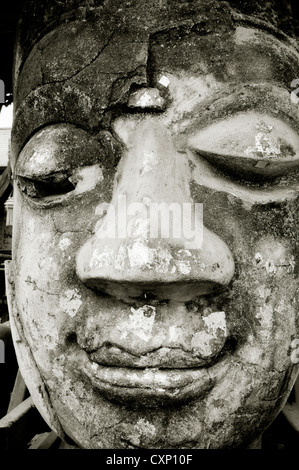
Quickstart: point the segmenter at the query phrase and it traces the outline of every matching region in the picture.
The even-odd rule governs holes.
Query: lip
[[[189,330],[184,331],[182,338],[188,337],[188,341],[184,343],[167,336],[163,337],[163,341],[137,341],[137,348],[134,342],[134,334],[131,342],[127,339],[122,343],[120,339],[108,331],[100,335],[95,335],[93,330],[97,326],[96,322],[92,323],[92,328],[84,324],[75,334],[69,334],[68,346],[73,348],[72,361],[72,368],[78,371],[79,378],[95,393],[112,401],[126,405],[153,407],[162,405],[169,406],[175,403],[185,403],[205,396],[215,384],[215,377],[211,371],[227,354],[231,348],[227,331],[223,332],[223,314],[218,323],[211,317],[217,309],[203,315],[203,319],[197,330],[199,337],[193,334],[191,342]],[[170,305],[166,305],[159,313],[161,317],[168,318]],[[172,322],[178,319],[177,308],[172,313]],[[208,330],[214,327],[218,334],[213,334]],[[192,318],[193,312],[186,313]],[[164,329],[168,331],[164,324],[160,324]]]
[[[134,354],[118,346],[108,346],[103,345],[95,351],[88,353],[90,360],[102,366],[117,367],[131,369],[196,369],[200,367],[207,366],[213,361],[213,357],[200,357],[191,351],[185,351],[178,347],[160,347],[141,355]]]
[[[186,368],[160,369],[152,367],[139,368],[106,366],[101,365],[91,360],[88,354],[80,348],[76,348],[73,352],[72,359],[77,371],[90,382],[92,388],[109,400],[128,405],[152,407],[159,405],[167,406],[175,403],[184,402],[203,396],[213,387],[214,383],[209,374],[206,368]]]
[[[211,389],[213,384],[206,370],[202,369],[177,369],[167,370],[151,368],[139,369],[132,369],[124,367],[120,368],[101,366],[93,362],[91,365],[92,372],[89,370],[85,372],[93,385],[109,399],[116,400],[122,403],[129,403],[138,402],[144,406],[153,406],[159,404],[167,404],[189,400],[201,396]]]

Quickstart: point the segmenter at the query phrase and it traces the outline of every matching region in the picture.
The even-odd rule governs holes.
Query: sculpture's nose
[[[204,227],[202,223],[202,205],[194,203],[190,191],[190,168],[186,157],[175,149],[171,137],[166,129],[152,119],[144,119],[137,126],[129,146],[120,163],[116,177],[112,201],[104,207],[101,203],[97,208],[97,212],[101,218],[94,234],[80,249],[77,256],[77,273],[83,283],[89,287],[125,300],[129,299],[190,300],[227,285],[234,274],[234,264],[232,255],[227,245],[215,234]]]

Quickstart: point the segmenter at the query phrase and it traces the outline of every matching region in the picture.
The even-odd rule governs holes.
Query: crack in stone
[[[234,364],[242,365],[249,373],[252,373],[251,369],[254,369],[253,374],[255,373],[255,370],[259,370],[262,375],[262,373],[266,374],[271,373],[276,375],[279,377],[281,373],[282,372],[278,369],[268,369],[267,367],[263,367],[259,364],[251,363],[247,363],[237,356],[233,354],[230,356],[235,360]]]
[[[66,436],[61,423],[53,407],[49,393],[45,385],[40,369],[37,364],[31,349],[23,327],[19,313],[15,316],[14,321],[15,327],[19,338],[21,338],[27,353],[30,358],[30,360],[39,376],[40,382],[41,383],[38,387],[38,393],[41,395],[46,408],[48,413],[52,413],[55,421],[55,430],[63,440]],[[12,302],[15,304],[15,285],[11,286],[13,293],[13,298]],[[14,305],[13,311],[17,311],[16,306]],[[44,396],[46,398],[44,401]]]
[[[120,29],[117,29],[113,31],[109,37],[107,42],[106,43],[100,50],[92,60],[81,69],[77,71],[72,75],[63,80],[57,80],[48,82],[44,82],[43,77],[44,79],[44,75],[43,70],[41,70],[42,76],[42,85],[54,84],[59,83],[66,83],[71,80],[89,67],[99,58],[102,53],[109,45],[115,35],[119,30]],[[42,57],[43,55],[44,49],[43,51],[42,49]]]
[[[36,290],[36,289],[41,292],[48,295],[57,296],[59,297],[59,293],[52,293],[42,289],[39,287],[37,285],[36,281],[33,281],[28,279],[24,281],[26,282],[24,283],[29,284],[34,286],[34,289],[32,290]]]
[[[107,42],[96,55],[92,60],[81,69],[75,72],[71,75],[65,79],[61,80],[45,81],[45,72],[42,66],[40,70],[41,74],[41,83],[30,91],[27,95],[23,97],[22,102],[26,100],[30,94],[43,87],[49,85],[54,84],[52,85],[59,84],[66,84],[86,69],[95,62],[110,43],[115,35],[118,31],[118,28],[112,32]],[[40,54],[41,61],[43,60],[44,48],[43,50],[39,44],[37,47]],[[81,86],[81,90],[88,92],[89,90]],[[66,115],[64,104],[63,103],[64,119]],[[80,87],[77,83],[76,86],[78,88]],[[100,73],[107,74],[104,71]],[[21,69],[19,73],[21,74]]]
[[[70,230],[61,230],[58,228],[57,227],[54,219],[54,215],[52,214],[51,213],[51,217],[55,232],[58,234],[63,235],[77,233],[87,233],[91,235],[95,234],[94,233],[94,231],[90,229],[86,229]]]

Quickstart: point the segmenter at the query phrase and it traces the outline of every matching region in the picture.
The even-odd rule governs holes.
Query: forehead
[[[260,79],[274,79],[278,82],[287,80],[287,87],[298,73],[298,52],[285,40],[280,40],[270,33],[257,28],[239,25],[211,30],[208,34],[198,23],[192,26],[188,24],[152,33],[140,28],[113,30],[102,24],[76,21],[57,28],[46,35],[34,46],[22,67],[16,85],[16,107],[24,97],[37,86],[70,80],[74,82],[79,80],[88,82],[89,86],[97,82],[114,81],[130,74],[143,76],[145,82],[148,72],[141,68],[151,68],[151,73],[157,69],[176,71],[184,70],[196,73],[212,73],[222,81],[229,80],[236,72],[243,76],[243,81],[256,77]],[[100,78],[94,75],[93,70],[100,74]],[[87,68],[89,73],[83,73]]]
[[[232,23],[232,14],[228,4],[217,0],[191,0],[187,2],[180,0],[154,0],[150,3],[146,0],[132,0],[124,2],[120,0],[66,0],[62,2],[57,0],[41,2],[33,0],[27,0],[26,5],[22,13],[22,20],[19,30],[19,38],[17,52],[17,71],[21,62],[23,63],[33,45],[46,34],[60,26],[70,24],[76,21],[86,22],[100,25],[101,29],[107,32],[118,31],[131,31],[142,30],[149,34],[184,23],[196,23],[201,22],[201,29],[210,29],[218,25],[221,17],[221,24]]]
[[[279,39],[273,34],[251,25],[233,24],[229,15],[225,15],[220,27],[213,26],[213,15],[208,24],[194,23],[186,23],[152,32],[143,27],[121,27],[111,30],[101,22],[76,20],[57,27],[41,38],[32,49],[20,70],[15,89],[15,101],[16,117],[13,132],[13,151],[17,155],[23,144],[36,129],[54,122],[65,122],[73,123],[91,131],[99,126],[104,118],[106,110],[113,106],[126,103],[130,88],[138,86],[156,86],[163,75],[174,75],[183,86],[191,83],[194,77],[203,79],[206,94],[211,86],[221,89],[222,85],[229,88],[231,84],[262,83],[272,83],[288,90],[293,79],[299,75],[299,66],[298,53],[287,39]],[[205,93],[198,89],[198,96]]]

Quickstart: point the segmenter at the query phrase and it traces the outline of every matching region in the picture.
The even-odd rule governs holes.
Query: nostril
[[[136,299],[136,300],[147,301],[152,301],[157,299],[157,297],[154,293],[150,291],[145,291],[147,292],[143,292],[141,296]]]
[[[77,336],[75,332],[71,332],[66,336],[65,343],[67,346],[71,346],[75,344],[77,344]]]
[[[238,339],[233,336],[229,336],[231,337],[228,337],[223,348],[220,353],[218,357],[218,359],[221,357],[226,356],[230,354],[234,354],[238,346]]]
[[[127,239],[123,240],[117,238],[109,239],[103,239],[95,235],[82,246],[77,255],[76,264],[77,275],[86,287],[122,299],[128,299],[140,301],[170,300],[187,301],[216,291],[227,286],[234,276],[235,268],[233,257],[227,245],[219,238],[211,232],[206,231],[202,249],[183,249],[181,244],[177,247],[173,242],[165,239],[151,239],[144,241]]]
[[[140,296],[131,297],[132,300],[137,302],[141,302],[143,303],[145,302],[150,303],[161,306],[168,304],[170,301],[170,299],[166,298],[159,298],[155,293],[151,292],[145,292],[147,293],[142,293],[142,295]]]
[[[180,280],[180,282],[148,282],[148,289],[144,290],[146,282],[140,282],[134,278],[131,282],[125,279],[123,281],[111,279],[99,278],[94,277],[83,281],[88,288],[94,290],[102,296],[114,297],[125,302],[141,302],[146,303],[174,301],[187,302],[211,293],[219,292],[225,287],[209,280],[192,280],[186,279],[186,281]]]

